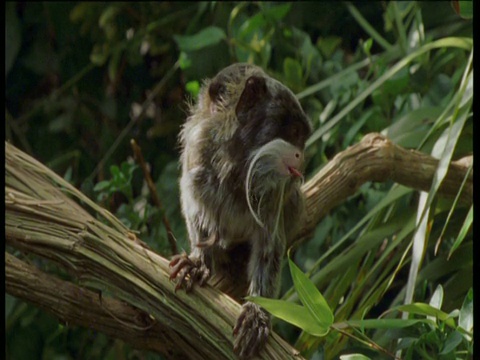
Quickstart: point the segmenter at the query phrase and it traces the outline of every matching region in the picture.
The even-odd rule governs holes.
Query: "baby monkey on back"
[[[176,289],[184,287],[188,292],[195,283],[202,285],[214,274],[222,274],[246,290],[242,295],[273,297],[277,296],[281,263],[287,240],[294,236],[304,212],[303,196],[300,190],[305,142],[311,131],[311,126],[298,101],[290,90],[278,81],[269,76],[258,66],[240,63],[224,68],[212,79],[206,81],[200,92],[198,102],[193,106],[180,134],[182,172],[180,183],[182,212],[185,217],[191,245],[191,255],[181,254],[172,258],[170,279],[177,279]],[[270,317],[264,310],[252,302],[246,302],[234,328],[234,351],[242,358],[249,358],[257,354],[266,342],[270,329]]]

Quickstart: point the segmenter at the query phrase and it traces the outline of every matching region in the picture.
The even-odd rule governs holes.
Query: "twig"
[[[140,147],[136,143],[134,139],[131,139],[130,142],[134,155],[135,159],[139,164],[141,168],[152,198],[152,200],[157,207],[163,212],[162,220],[167,234],[167,238],[170,244],[172,254],[177,254],[178,251],[175,239],[169,222],[162,204],[159,198],[156,188],[146,164]]]

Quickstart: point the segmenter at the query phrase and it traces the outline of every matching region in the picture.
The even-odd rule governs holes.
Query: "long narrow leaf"
[[[460,246],[468,232],[471,227],[473,220],[473,204],[470,208],[468,213],[457,237],[449,253],[448,258],[450,258],[454,251]]]
[[[340,328],[350,327],[362,329],[396,329],[408,327],[420,323],[424,323],[429,324],[435,326],[434,321],[427,319],[367,319],[365,320],[351,320],[333,324],[333,328]]]
[[[455,323],[453,319],[446,313],[441,310],[427,304],[421,303],[411,303],[413,304],[403,305],[391,309],[389,312],[396,310],[406,312],[412,314],[422,315],[427,316],[433,316],[442,321],[445,321],[446,324],[455,329]]]
[[[310,313],[311,316],[317,321],[320,326],[329,328],[333,324],[334,316],[328,304],[321,293],[318,290],[311,280],[299,269],[291,259],[289,259],[289,263],[291,274],[295,288],[298,293],[300,299]]]

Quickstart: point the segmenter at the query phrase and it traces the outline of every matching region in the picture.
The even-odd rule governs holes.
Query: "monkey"
[[[277,297],[279,289],[279,276],[287,240],[294,236],[305,212],[304,200],[300,187],[303,181],[304,151],[305,143],[312,130],[310,122],[292,91],[280,82],[266,74],[260,67],[245,63],[236,63],[225,68],[212,78],[204,81],[196,103],[190,105],[189,114],[179,133],[181,172],[179,183],[182,213],[185,219],[192,252],[173,256],[171,263],[170,280],[176,280],[175,291],[183,287],[188,293],[195,283],[202,287],[214,274],[220,273],[228,277],[235,287],[242,287],[243,296]],[[233,329],[234,351],[241,359],[254,357],[262,350],[271,330],[270,317],[264,309],[250,301],[246,301]]]

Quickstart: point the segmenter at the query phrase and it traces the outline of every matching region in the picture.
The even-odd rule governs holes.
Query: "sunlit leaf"
[[[261,306],[271,314],[285,321],[298,327],[312,335],[317,336],[323,336],[327,334],[329,330],[329,327],[319,323],[314,317],[312,317],[308,309],[300,305],[282,300],[264,298],[262,297],[246,297],[246,300],[251,301]]]
[[[313,283],[295,264],[290,258],[289,263],[291,274],[295,288],[298,293],[300,299],[309,312],[312,317],[317,321],[319,325],[325,328],[329,328],[333,324],[334,316],[328,304],[321,293],[318,290]]]
[[[409,314],[414,314],[428,316],[433,316],[438,319],[444,322],[451,327],[455,327],[454,320],[446,313],[441,310],[427,304],[421,303],[411,303],[413,304],[403,305],[391,309],[391,311],[396,310],[411,313]]]
[[[342,355],[340,356],[340,360],[370,360],[370,358],[362,354],[348,354],[346,355]]]
[[[443,287],[439,284],[436,289],[430,300],[429,305],[435,308],[440,309],[441,309],[443,301]],[[429,316],[427,316],[427,318],[433,320],[431,321],[435,321],[435,317]]]
[[[469,332],[473,332],[473,298],[474,294],[473,293],[473,289],[471,288],[466,296],[461,309],[460,312],[459,316],[458,325],[465,330]]]

